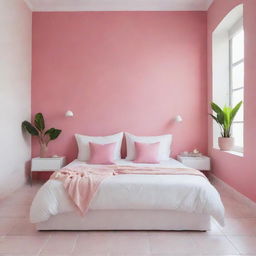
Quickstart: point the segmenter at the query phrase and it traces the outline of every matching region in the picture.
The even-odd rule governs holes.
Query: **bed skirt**
[[[50,217],[47,221],[38,223],[36,225],[37,230],[181,230],[192,230],[205,231],[210,230],[210,216],[206,215],[165,210],[92,210],[87,213],[85,217],[80,217],[77,213],[73,212],[62,214]]]

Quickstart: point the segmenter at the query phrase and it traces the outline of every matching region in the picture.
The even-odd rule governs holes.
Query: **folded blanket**
[[[70,198],[75,205],[83,215],[88,211],[90,203],[94,197],[101,183],[107,178],[114,175],[130,174],[155,175],[189,175],[200,176],[206,178],[203,173],[199,171],[194,169],[180,168],[148,167],[119,166],[113,165],[99,168],[94,168],[82,166],[78,166],[71,168],[65,168],[59,171],[54,172],[51,176],[50,179],[58,180],[62,182],[65,189]]]

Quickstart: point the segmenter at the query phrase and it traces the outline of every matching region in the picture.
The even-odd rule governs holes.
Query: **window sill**
[[[244,153],[243,152],[233,151],[223,151],[216,147],[212,148],[215,150],[219,150],[218,151],[230,154],[240,157],[244,157]]]

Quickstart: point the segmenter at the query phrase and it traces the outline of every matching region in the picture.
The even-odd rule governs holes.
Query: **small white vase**
[[[218,143],[220,150],[225,151],[229,151],[233,149],[234,145],[234,138],[232,137],[219,137],[218,139]]]

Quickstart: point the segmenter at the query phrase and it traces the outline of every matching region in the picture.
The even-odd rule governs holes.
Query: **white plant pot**
[[[220,150],[227,151],[229,151],[233,149],[234,145],[234,138],[232,137],[219,137],[218,139],[218,143]]]

